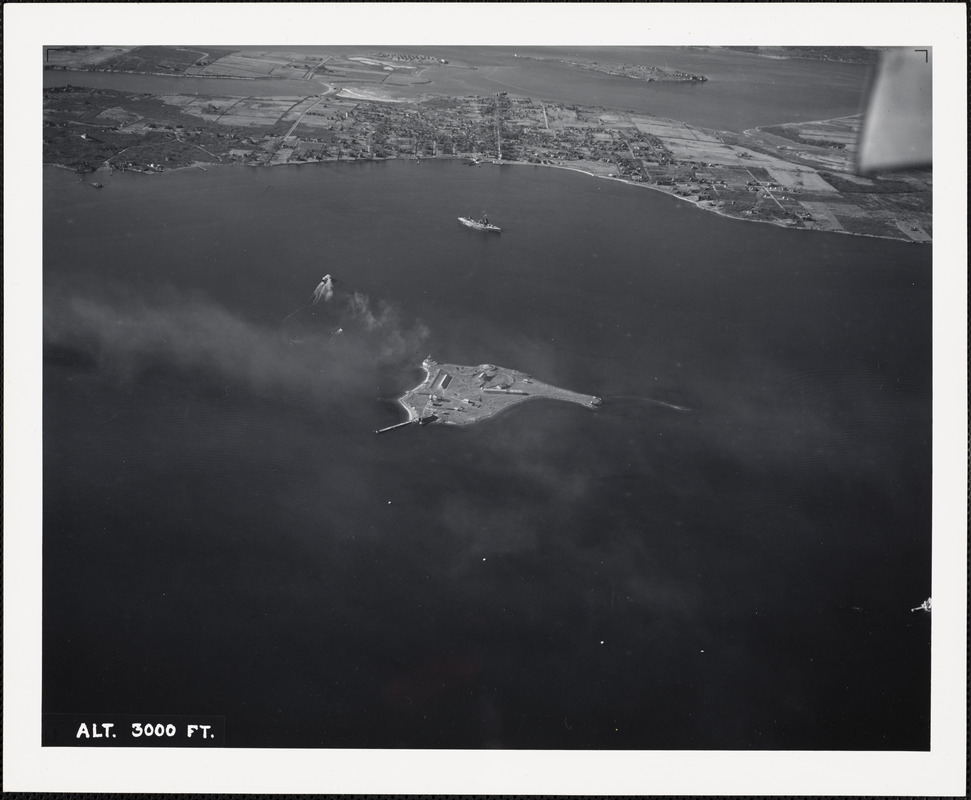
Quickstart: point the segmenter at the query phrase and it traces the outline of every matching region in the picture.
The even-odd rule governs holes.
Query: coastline
[[[56,66],[45,66],[43,71],[56,72],[93,73],[94,74],[148,76],[182,79],[228,80],[251,81],[266,80],[266,78],[247,76],[237,76],[214,74],[202,74],[196,75],[176,74],[164,72],[108,69],[93,69],[58,65]]]
[[[798,227],[779,220],[754,218],[728,213],[720,206],[713,207],[704,205],[704,201],[678,195],[675,191],[653,184],[629,180],[625,178],[600,174],[582,167],[564,164],[527,162],[506,160],[499,162],[484,160],[478,163],[484,166],[523,166],[560,169],[579,173],[595,179],[618,182],[629,186],[651,190],[688,204],[701,211],[715,214],[724,218],[742,222],[772,225],[785,230],[837,234],[887,240],[920,245],[931,245],[934,240],[920,241],[909,238],[816,227]],[[180,172],[192,169],[208,169],[242,167],[255,168],[327,165],[341,163],[365,163],[415,160],[410,158],[375,158],[371,159],[331,159],[297,162],[280,162],[268,164],[246,163],[229,163],[198,161],[182,166],[165,168],[164,173]],[[422,160],[447,161],[465,160],[466,156],[448,155],[424,156]],[[160,172],[129,169],[112,168],[119,171],[136,173],[144,175],[161,174]],[[77,173],[75,169],[61,164],[47,162],[42,165]],[[102,166],[86,174],[92,176],[109,170]]]
[[[430,380],[432,374],[430,369],[423,360],[420,366],[426,375],[419,384],[412,389],[407,390],[404,394],[397,399],[397,403],[406,411],[408,418],[406,421],[413,422],[419,419],[419,413],[405,402],[406,397]]]
[[[138,95],[59,84],[45,91],[45,160],[92,172],[104,165],[124,163],[126,170],[149,172],[224,164],[255,166],[396,160],[469,159],[478,164],[524,164],[555,167],[651,188],[723,217],[793,229],[814,230],[917,243],[933,241],[932,177],[929,171],[897,176],[856,176],[852,160],[861,125],[859,113],[753,127],[739,133],[696,125],[652,113],[541,101],[502,91],[487,95],[415,94],[415,74],[395,92],[383,84],[388,75],[376,72],[367,86],[343,81],[304,87],[317,92],[297,99],[281,93],[252,98],[221,97],[215,82],[203,98],[193,93],[169,95],[150,84]],[[354,58],[334,63],[334,70],[364,68]],[[201,165],[198,150],[208,157]]]
[[[496,415],[519,403],[537,399],[553,399],[595,408],[601,404],[601,398],[568,390],[536,380],[528,374],[512,369],[483,364],[476,366],[438,363],[429,356],[420,363],[426,376],[417,386],[406,391],[398,400],[408,413],[408,419],[398,425],[420,421],[463,427]],[[406,402],[423,396],[427,399],[420,410],[416,401],[410,405]],[[422,411],[431,411],[431,419],[422,416]],[[499,382],[496,386],[490,383],[499,375]],[[459,416],[453,416],[451,412],[461,412]]]

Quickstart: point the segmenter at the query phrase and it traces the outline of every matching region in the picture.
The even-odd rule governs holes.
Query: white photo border
[[[967,562],[967,14],[964,4],[796,3],[572,3],[131,4],[57,3],[4,5],[5,194],[4,215],[4,656],[3,757],[5,791],[62,792],[497,794],[910,795],[961,796],[965,795]],[[390,44],[599,45],[897,45],[934,48],[934,73],[934,339],[932,736],[930,752],[852,752],[255,750],[41,748],[41,207],[41,55],[44,44],[188,44],[201,41],[217,45]]]

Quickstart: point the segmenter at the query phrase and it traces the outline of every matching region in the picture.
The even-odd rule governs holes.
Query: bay
[[[424,66],[413,80],[394,77],[367,87],[403,100],[421,94],[467,95],[503,91],[541,101],[621,109],[675,119],[714,129],[739,131],[756,126],[838,117],[861,113],[869,69],[864,65],[794,59],[769,59],[734,51],[668,47],[611,48],[487,48],[430,46],[393,48],[397,52],[445,58],[449,63]],[[310,96],[327,90],[325,84],[283,79],[244,80],[91,72],[48,71],[44,73],[44,88],[71,84],[119,91],[161,93],[194,93],[221,96]],[[574,60],[652,65],[706,75],[707,82],[647,82],[579,69],[565,62]],[[288,47],[285,51],[326,56],[359,54],[360,47]],[[274,48],[243,48],[247,50],[266,50]]]
[[[769,749],[926,749],[929,744],[929,622],[908,610],[930,592],[930,250],[890,241],[791,230],[721,218],[649,190],[561,170],[425,161],[174,172],[155,176],[116,174],[99,193],[59,169],[44,171],[44,710],[225,714],[231,746]],[[403,418],[394,398],[420,380],[419,360],[430,353],[441,362],[509,365],[550,383],[605,398],[598,411],[554,402],[527,404],[468,429],[410,428],[377,437],[371,431]],[[497,237],[460,227],[455,217],[483,212],[504,229]],[[337,280],[335,299],[311,305],[311,292],[324,273]]]
[[[722,50],[707,51],[678,47],[605,48],[486,48],[470,54],[465,48],[442,51],[452,60],[466,59],[478,65],[474,71],[461,71],[447,67],[428,67],[421,75],[432,83],[426,90],[460,94],[503,91],[547,101],[620,109],[676,119],[709,128],[738,131],[757,126],[844,116],[861,113],[868,69],[865,65],[788,59],[773,59]],[[602,65],[629,63],[668,68],[706,76],[706,82],[648,82],[579,69],[565,62],[573,60],[582,62],[597,61]]]

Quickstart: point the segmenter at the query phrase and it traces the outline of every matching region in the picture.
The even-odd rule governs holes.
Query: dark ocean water
[[[58,169],[44,172],[44,710],[48,712],[225,714],[232,746],[599,748],[923,749],[929,746],[930,617],[909,612],[931,593],[931,250],[882,240],[788,230],[720,218],[650,191],[553,169],[401,162],[113,176],[99,193]],[[605,400],[599,411],[555,402],[526,404],[469,429],[408,428],[377,437],[371,431],[404,418],[395,398],[422,378],[418,363],[429,353],[442,362],[500,364]],[[461,228],[456,216],[484,212],[505,229],[498,237]],[[334,299],[311,306],[310,294],[325,272],[338,281]]]

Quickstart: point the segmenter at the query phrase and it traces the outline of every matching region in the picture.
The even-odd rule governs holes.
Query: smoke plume
[[[131,379],[158,365],[200,372],[219,381],[239,381],[258,391],[319,395],[335,394],[351,385],[370,383],[375,367],[411,363],[423,346],[429,330],[419,322],[405,323],[397,310],[385,303],[372,304],[366,295],[353,293],[343,309],[336,308],[324,315],[306,313],[320,299],[334,298],[333,283],[325,279],[318,287],[314,300],[278,325],[266,325],[249,320],[207,299],[170,294],[167,298],[97,297],[82,295],[49,297],[45,304],[44,345],[81,353],[120,378]]]

